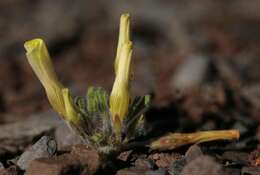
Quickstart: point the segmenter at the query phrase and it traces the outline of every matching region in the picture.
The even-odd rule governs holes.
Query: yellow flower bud
[[[75,119],[74,114],[71,117],[73,105],[72,104],[68,102],[69,96],[68,90],[63,88],[65,87],[59,82],[57,77],[52,63],[46,46],[43,40],[41,39],[34,39],[29,41],[25,42],[24,46],[27,52],[26,55],[29,62],[36,75],[42,84],[46,92],[48,99],[54,110],[58,112],[61,115],[67,120],[70,120],[71,118]]]
[[[132,47],[132,43],[129,39],[129,25],[130,27],[129,18],[129,14],[123,14],[121,17],[119,38],[117,54],[115,62],[115,71],[116,77],[114,82],[112,91],[110,97],[110,109],[112,116],[114,122],[116,117],[117,118],[122,122],[124,117],[127,115],[129,106],[130,96],[130,92],[129,82],[131,74],[131,65]]]

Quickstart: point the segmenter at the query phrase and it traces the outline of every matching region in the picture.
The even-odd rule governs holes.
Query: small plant
[[[130,80],[132,76],[132,42],[130,39],[130,19],[129,14],[122,14],[120,22],[120,27],[118,44],[114,66],[115,74],[115,79],[110,97],[107,92],[101,87],[89,87],[85,96],[72,98],[69,89],[63,86],[58,80],[46,46],[42,39],[35,39],[25,42],[26,55],[32,68],[42,84],[46,92],[48,99],[54,110],[58,112],[68,124],[76,134],[80,135],[83,141],[101,153],[108,154],[112,152],[117,152],[121,150],[129,144],[134,144],[136,138],[145,135],[144,124],[145,123],[144,114],[149,107],[150,101],[149,95],[139,97],[131,98],[130,91]],[[148,146],[152,149],[164,150],[171,149],[188,144],[197,143],[221,139],[235,139],[239,138],[239,132],[235,130],[226,130],[224,131],[209,131],[186,134],[175,133],[171,133],[158,139],[156,139],[143,146]]]

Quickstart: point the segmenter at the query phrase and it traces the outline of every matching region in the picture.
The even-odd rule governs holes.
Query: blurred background
[[[50,110],[50,106],[45,96],[44,91],[26,60],[23,42],[38,37],[43,38],[47,44],[60,80],[73,91],[73,94],[84,95],[87,87],[91,85],[104,87],[110,92],[114,80],[113,65],[117,45],[120,14],[127,12],[131,14],[131,22],[132,36],[134,43],[134,79],[132,83],[132,91],[133,95],[153,94],[153,107],[148,116],[160,118],[180,118],[179,123],[189,124],[186,130],[197,130],[231,128],[237,128],[246,132],[250,129],[249,135],[253,135],[254,139],[260,139],[260,129],[259,125],[260,117],[260,57],[260,0],[254,0],[247,1],[241,0],[181,0],[141,0],[132,0],[128,1],[120,0],[79,0],[75,1],[67,0],[0,0],[0,123],[7,123],[22,119],[32,114]],[[182,126],[179,130],[185,130]]]

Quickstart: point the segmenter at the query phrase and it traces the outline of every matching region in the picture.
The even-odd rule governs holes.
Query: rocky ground
[[[80,0],[76,3],[69,0],[39,0],[32,2],[28,0],[1,0],[0,5],[0,142],[0,175],[17,175],[21,174],[36,175],[99,174],[136,175],[180,175],[206,174],[219,175],[260,175],[260,169],[260,62],[259,58],[260,54],[260,16],[258,0],[247,1],[237,0],[228,2],[223,0],[177,1],[168,0],[160,1],[150,0],[121,2],[104,0],[90,1]],[[132,95],[141,95],[149,93],[153,94],[153,105],[146,115],[147,127],[151,138],[170,132],[192,132],[204,130],[227,129],[238,129],[241,133],[240,141],[228,142],[220,141],[195,145],[191,145],[167,152],[150,152],[146,147],[121,153],[117,158],[105,160],[94,151],[82,144],[79,138],[71,133],[64,122],[51,110],[44,93],[43,89],[28,65],[22,43],[35,37],[43,37],[48,45],[56,68],[61,81],[69,87],[76,94],[84,94],[87,87],[91,85],[103,86],[110,92],[113,81],[113,62],[116,50],[119,15],[127,10],[132,15],[132,34],[134,42],[134,79],[132,83]]]

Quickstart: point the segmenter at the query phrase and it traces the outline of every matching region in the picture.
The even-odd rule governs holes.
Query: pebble
[[[202,150],[201,150],[200,146],[196,145],[192,145],[192,147],[191,145],[187,151],[186,150],[185,156],[187,163],[191,162],[192,161],[200,156],[204,155],[203,154]]]
[[[32,146],[23,153],[20,157],[17,162],[17,165],[23,170],[25,170],[32,161],[38,158],[49,157],[53,156],[55,154],[57,147],[55,140],[52,137],[48,136],[43,136]]]

